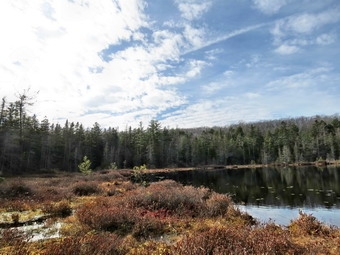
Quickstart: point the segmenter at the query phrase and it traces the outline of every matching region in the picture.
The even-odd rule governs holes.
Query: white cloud
[[[5,85],[0,90],[6,95],[12,94],[16,91],[21,91],[29,86],[34,91],[39,90],[40,94],[35,109],[38,114],[56,119],[64,117],[73,117],[77,114],[85,113],[84,103],[90,95],[86,87],[90,84],[100,90],[104,86],[97,82],[97,75],[90,72],[89,68],[96,66],[106,66],[97,54],[109,45],[119,43],[124,40],[129,41],[134,31],[147,24],[143,12],[143,2],[138,0],[120,1],[113,2],[108,0],[100,1],[49,1],[46,5],[46,1],[0,1],[0,30],[2,34],[0,53],[0,82]]]
[[[287,0],[253,0],[253,2],[256,8],[260,10],[262,12],[268,15],[271,15],[276,13],[284,6],[290,1]]]
[[[175,125],[186,128],[209,126],[224,126],[237,123],[241,121],[251,121],[269,119],[271,115],[269,111],[257,103],[243,97],[222,97],[212,100],[202,100],[195,104],[190,105],[186,108],[173,113],[172,116],[168,116],[162,123],[165,126],[175,127]]]
[[[275,38],[275,41],[278,42],[285,40],[286,37],[297,36],[301,36],[313,33],[319,28],[320,28],[327,24],[336,23],[340,21],[340,11],[339,7],[334,9],[329,10],[316,14],[312,14],[306,13],[292,16],[285,19],[281,19],[276,22],[274,27],[271,31]]]
[[[234,85],[233,76],[235,73],[235,72],[231,70],[227,70],[225,71],[224,71],[220,78],[215,81],[209,83],[201,86],[202,91],[204,95],[208,95],[208,96],[212,95],[221,90],[224,88],[231,87]]]
[[[189,69],[186,73],[186,77],[191,78],[193,78],[199,75],[204,67],[207,66],[207,62],[199,60],[191,60],[189,63]]]
[[[305,13],[288,17],[288,18],[281,19],[275,22],[275,24],[271,32],[274,38],[273,44],[277,46],[275,51],[280,54],[292,54],[298,52],[301,47],[305,46],[318,44],[319,45],[326,45],[335,42],[336,38],[333,33],[326,33],[320,34],[321,28],[328,24],[337,23],[340,21],[340,10],[337,6],[337,8],[331,9],[315,14]]]
[[[299,48],[295,46],[293,46],[284,44],[280,46],[276,49],[275,50],[276,53],[283,55],[288,55],[293,54],[299,51]]]
[[[207,59],[210,60],[215,60],[217,57],[216,56],[224,51],[223,49],[219,48],[211,50],[205,52],[206,56]]]
[[[257,98],[261,96],[259,93],[258,93],[249,92],[245,94],[245,97],[251,99]]]
[[[246,67],[250,68],[254,67],[260,62],[261,58],[261,56],[256,54],[252,56],[251,57],[247,64],[246,63]]]
[[[227,70],[223,72],[223,75],[229,78],[230,77],[235,73],[235,72],[231,70]]]
[[[339,21],[340,19],[339,9],[337,8],[334,10],[329,10],[315,15],[311,14],[303,14],[289,19],[287,25],[287,29],[297,33],[310,33],[314,31],[316,29],[330,23],[335,23]]]
[[[144,4],[143,0],[97,1],[92,0],[82,1],[52,0],[48,2],[42,0],[36,1],[17,0],[0,2],[0,30],[2,34],[0,53],[0,83],[5,85],[0,87],[0,95],[12,96],[15,92],[19,92],[30,86],[32,91],[40,91],[38,98],[33,110],[40,118],[46,115],[52,121],[67,119],[74,121],[85,120],[85,124],[90,124],[96,121],[121,126],[156,117],[158,113],[172,107],[177,107],[187,102],[184,96],[180,96],[173,85],[180,84],[199,75],[207,62],[191,60],[181,75],[166,75],[161,72],[173,67],[168,61],[179,62],[182,48],[200,44],[203,36],[202,31],[187,25],[183,34],[164,30],[153,31],[152,38],[148,43],[139,29],[146,26],[152,30],[143,12]],[[141,41],[137,46],[130,45],[125,49],[112,53],[109,63],[102,60],[99,53],[111,45],[118,45],[122,42]]]
[[[182,17],[188,20],[193,20],[197,19],[203,15],[204,13],[208,11],[211,6],[212,2],[209,0],[174,0],[177,5],[179,10],[180,10]]]
[[[334,43],[336,40],[336,35],[334,34],[323,34],[319,36],[315,39],[316,44],[323,45],[328,45]]]
[[[191,47],[200,47],[204,42],[206,35],[205,37],[205,32],[203,28],[195,28],[188,24],[185,24],[183,34],[187,41],[190,43]]]
[[[206,85],[201,86],[201,88],[204,94],[208,94],[209,95],[213,94],[218,91],[222,89],[222,88],[226,86],[226,82],[212,82]]]
[[[319,67],[321,68],[317,68],[304,72],[295,74],[283,77],[273,81],[269,82],[266,86],[269,90],[273,90],[298,89],[303,89],[314,86],[325,83],[324,82],[324,80],[332,69],[333,68],[325,67]]]

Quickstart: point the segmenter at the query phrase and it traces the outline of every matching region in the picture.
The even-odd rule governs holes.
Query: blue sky
[[[2,35],[0,45],[0,95],[12,100],[15,94],[28,88],[32,91],[39,91],[35,104],[30,110],[42,118],[46,115],[52,122],[79,121],[90,127],[96,121],[103,127],[113,126],[123,129],[127,126],[137,126],[141,120],[145,125],[152,119],[159,119],[163,126],[176,127],[223,126],[233,123],[303,116],[339,114],[340,104],[340,2],[336,0],[187,0],[47,0],[14,0],[0,2],[0,31]]]

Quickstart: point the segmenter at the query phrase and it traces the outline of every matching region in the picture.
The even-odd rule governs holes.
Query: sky
[[[6,97],[9,102],[15,100],[17,95],[29,89],[29,94],[34,96],[34,105],[27,110],[41,119],[47,117],[51,122],[64,124],[65,120],[80,122],[90,128],[96,121],[103,127],[137,127],[141,121],[146,126],[152,118],[159,120],[163,126],[184,128],[208,126],[225,126],[236,123],[305,116],[338,114],[340,107],[340,0],[334,0],[99,0],[12,0],[0,2],[0,97]]]

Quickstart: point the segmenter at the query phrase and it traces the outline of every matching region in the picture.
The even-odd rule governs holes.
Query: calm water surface
[[[290,220],[297,217],[299,210],[312,214],[322,221],[330,225],[335,225],[340,226],[340,168],[334,167],[321,168],[313,167],[288,167],[284,168],[268,168],[244,169],[202,170],[155,174],[151,179],[172,179],[177,181],[186,185],[201,186],[207,187],[219,193],[230,194],[238,205],[240,209],[246,211],[262,221],[274,220],[276,223],[285,225],[289,224]]]

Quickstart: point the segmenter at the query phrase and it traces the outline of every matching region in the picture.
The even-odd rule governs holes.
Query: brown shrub
[[[25,197],[30,197],[34,195],[35,193],[33,188],[29,185],[21,180],[16,180],[2,184],[0,191],[0,196],[4,198],[8,198]]]
[[[92,174],[90,177],[91,177],[91,180],[98,181],[103,181],[101,182],[108,181],[106,182],[110,181],[117,180],[122,180],[127,179],[117,171],[113,170],[113,171],[108,170],[104,170],[104,171]]]
[[[153,216],[145,215],[146,216],[136,218],[133,229],[132,230],[132,235],[137,238],[148,238],[154,236],[160,235],[160,234],[164,233],[165,227],[164,222],[161,221]]]
[[[117,255],[126,253],[121,247],[120,249],[121,238],[114,234],[110,234],[106,233],[104,234],[90,234],[82,236],[74,236],[65,238],[58,242],[49,243],[45,249],[43,254],[50,255],[89,255],[87,254],[96,255],[109,255],[113,254]]]
[[[118,231],[123,233],[127,233],[131,231],[133,227],[135,221],[136,215],[135,211],[133,211],[127,208],[115,206],[103,199],[98,199],[94,202],[88,203],[76,211],[76,216],[80,222],[82,224],[96,230],[107,231]]]
[[[8,211],[24,211],[29,210],[35,207],[37,205],[31,200],[30,200],[18,198],[16,199],[0,199],[0,208],[6,209]]]
[[[99,183],[99,188],[100,188],[102,192],[108,196],[112,196],[121,194],[127,191],[129,191],[137,188],[139,186],[130,182],[112,181],[114,182],[104,182],[100,184]]]
[[[149,241],[142,244],[137,247],[132,247],[134,248],[130,249],[128,254],[131,255],[168,255],[173,254],[172,251],[172,247],[168,244],[160,242],[150,241]]]
[[[72,188],[73,193],[78,196],[87,196],[95,194],[98,194],[100,191],[99,187],[98,189],[98,184],[94,182],[86,182],[82,181],[82,182],[75,183]]]
[[[134,237],[145,238],[150,236],[154,236],[164,231],[164,223],[155,217],[148,215],[144,215],[138,210],[116,205],[107,199],[102,198],[95,201],[96,202],[87,203],[77,211],[75,215],[81,224],[92,229],[102,231],[115,231],[120,234],[132,233]]]
[[[43,204],[42,209],[43,212],[54,216],[58,216],[65,217],[71,215],[72,211],[72,209],[69,201],[64,200],[56,203],[55,202],[51,202]]]
[[[210,217],[223,216],[226,214],[229,207],[232,203],[232,201],[230,197],[229,196],[215,193],[213,193],[210,197],[210,198],[206,200],[206,216]]]
[[[296,219],[291,221],[291,222],[288,227],[291,232],[297,234],[320,235],[327,235],[330,233],[330,229],[321,223],[316,217],[312,216],[312,214],[307,214],[300,211],[299,213],[299,217]]]
[[[17,255],[28,255],[30,249],[29,240],[33,237],[15,229],[7,229],[5,230],[0,231],[0,254],[8,255],[6,254]]]
[[[242,225],[229,225],[231,226],[219,228],[215,227],[203,233],[195,233],[191,236],[187,235],[179,242],[174,246],[173,254],[184,255],[194,255],[217,254],[300,254],[304,252],[301,247],[293,244],[288,235],[282,230],[279,231],[272,228],[260,228],[253,230],[250,227]]]
[[[245,225],[250,225],[250,226],[259,224],[258,223],[258,221],[246,212],[243,212],[238,208],[234,206],[230,206],[229,208],[228,206],[226,217],[227,219],[233,221],[240,222]]]
[[[249,250],[256,254],[300,254],[306,252],[303,248],[299,246],[294,244],[291,239],[288,231],[281,228],[272,223],[260,228],[256,228],[252,231],[251,231],[247,240],[247,245]]]
[[[189,186],[183,186],[173,181],[162,181],[164,182],[154,183],[146,188],[142,188],[129,192],[121,201],[122,204],[126,204],[132,208],[141,208],[152,211],[162,209],[174,212],[178,215],[187,216],[199,216],[205,209],[205,200],[209,197],[210,193],[208,189],[204,188],[196,188]]]

